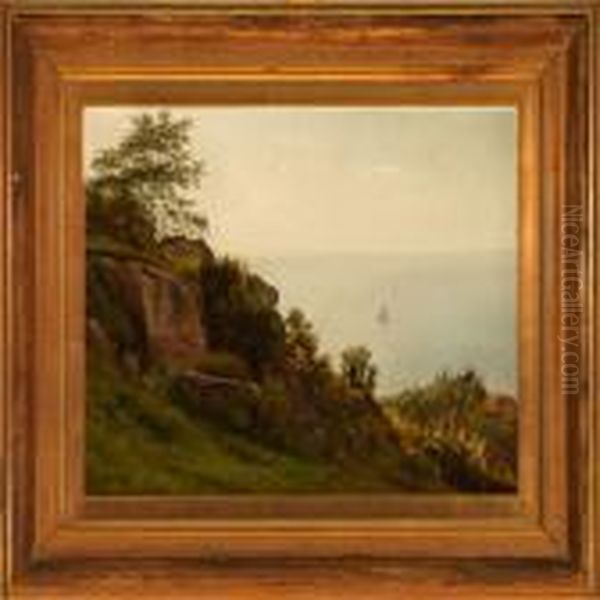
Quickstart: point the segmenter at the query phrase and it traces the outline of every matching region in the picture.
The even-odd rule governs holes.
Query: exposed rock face
[[[205,348],[205,335],[200,320],[197,289],[189,283],[184,283],[166,272],[148,266],[136,269],[131,268],[139,285],[137,292],[140,296],[146,330],[146,336],[151,357],[157,360],[185,362],[194,361]]]
[[[182,280],[167,270],[147,262],[129,257],[120,257],[95,254],[89,258],[93,263],[95,295],[88,290],[89,313],[106,331],[117,347],[126,348],[128,353],[136,352],[144,355],[137,357],[144,362],[183,365],[193,365],[206,349],[206,337],[200,312],[198,287],[192,282]],[[120,330],[116,330],[115,324],[111,322],[113,318],[121,321]],[[101,306],[100,300],[109,305],[110,311]]]

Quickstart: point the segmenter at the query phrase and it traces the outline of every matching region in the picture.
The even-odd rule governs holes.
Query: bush
[[[226,351],[242,357],[249,366],[255,379],[262,379],[266,372],[277,367],[283,355],[285,339],[285,334],[283,322],[277,310],[278,295],[277,290],[237,261],[225,258],[203,265],[200,274],[200,284],[202,296],[202,304],[207,331],[209,345],[212,349]]]
[[[512,421],[502,422],[499,417],[488,413],[487,405],[490,397],[479,376],[472,371],[468,370],[457,374],[441,373],[429,384],[406,390],[387,403],[385,411],[413,453],[429,457],[437,464],[440,475],[451,488],[463,491],[514,491],[516,483],[516,428]]]
[[[195,363],[195,370],[201,373],[218,377],[234,379],[249,379],[251,376],[248,366],[243,359],[229,352],[224,352],[213,351],[205,354]]]

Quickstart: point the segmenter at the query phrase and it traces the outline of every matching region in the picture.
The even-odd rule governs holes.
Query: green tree
[[[344,350],[341,355],[341,372],[343,380],[350,389],[360,390],[371,396],[375,390],[377,371],[376,367],[372,362],[372,354],[365,346],[353,346]]]
[[[290,369],[296,372],[306,372],[311,370],[317,361],[318,345],[318,340],[312,324],[300,309],[292,308],[285,320],[286,342],[286,363]]]
[[[285,334],[283,321],[277,310],[278,296],[277,290],[236,260],[227,257],[209,262],[202,267],[200,274],[203,312],[206,321],[209,346],[217,350],[225,350],[243,358],[252,370],[255,377],[260,378],[271,368],[277,367],[283,356],[285,341]]]
[[[111,237],[134,247],[147,250],[152,247],[161,239],[168,236],[181,235],[190,238],[199,238],[206,226],[206,220],[196,210],[195,197],[204,171],[202,162],[193,155],[190,133],[193,122],[189,119],[176,119],[167,110],[156,113],[143,113],[132,118],[128,132],[115,146],[103,149],[94,158],[91,165],[91,173],[86,184],[88,230],[93,234]]]

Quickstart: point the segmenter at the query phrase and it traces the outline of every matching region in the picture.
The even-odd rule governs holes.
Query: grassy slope
[[[100,354],[105,351],[101,342],[97,348],[88,345],[90,370],[88,374],[87,489],[91,494],[191,494],[231,492],[265,493],[399,491],[403,486],[384,481],[366,461],[361,468],[339,467],[332,463],[298,457],[264,445],[259,436],[250,438],[197,416],[190,417],[169,398],[167,377],[154,374],[127,378],[115,368],[114,360]],[[140,344],[136,321],[124,309],[120,298],[103,275],[101,265],[94,269],[94,253],[133,258],[132,251],[106,240],[96,239],[90,248],[91,252],[88,274],[88,302],[94,319],[102,325],[113,346],[117,344],[133,353]],[[423,456],[412,457],[413,463],[424,463],[417,473],[413,473],[416,464],[401,466],[409,489],[438,489],[447,485],[431,469],[431,461]],[[511,431],[491,420],[486,427],[485,437],[499,441],[494,445],[505,453],[512,451]],[[501,479],[511,481],[511,474],[501,473]],[[153,261],[148,258],[135,255],[136,259]]]
[[[214,427],[209,423],[190,419],[170,402],[162,379],[156,375],[148,378],[143,382],[125,381],[114,373],[111,366],[96,359],[93,373],[89,373],[89,406],[87,457],[88,493],[95,494],[176,494],[251,492],[273,493],[280,492],[342,491],[350,489],[354,491],[386,490],[386,483],[370,479],[366,474],[351,473],[332,466],[305,460],[264,447],[239,435]]]
[[[88,380],[87,459],[86,472],[88,492],[92,494],[180,494],[250,492],[258,493],[393,490],[391,485],[370,472],[343,469],[332,464],[305,459],[263,445],[258,441],[196,417],[192,419],[169,398],[167,377],[156,374],[126,377],[102,349],[88,344]],[[135,346],[136,326],[102,276],[102,269],[93,270],[91,259],[88,271],[88,302],[94,309],[92,316],[103,325],[113,344],[118,340],[127,348]],[[95,239],[89,250],[120,257],[131,253],[108,240]]]
[[[358,482],[356,476],[326,464],[308,461],[265,447],[240,435],[198,419],[191,419],[170,400],[166,377],[158,374],[126,378],[110,358],[92,344],[88,348],[88,400],[86,477],[88,492],[94,494],[192,494],[196,493],[304,491],[382,488],[382,482],[371,482],[369,475],[362,474]],[[88,301],[95,307],[94,316],[102,323],[111,323],[111,337],[122,340],[130,338],[135,325],[106,287],[106,283],[97,276],[89,280]],[[128,250],[102,240],[95,240],[92,249],[121,256]]]

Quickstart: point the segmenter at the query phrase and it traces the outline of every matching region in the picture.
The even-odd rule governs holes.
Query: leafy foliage
[[[106,233],[136,248],[148,249],[154,247],[159,239],[169,235],[185,235],[189,237],[199,237],[206,225],[206,220],[195,211],[194,193],[199,189],[204,164],[194,156],[191,145],[190,131],[193,121],[186,119],[175,120],[167,110],[155,114],[146,113],[133,117],[129,131],[116,146],[103,149],[93,160],[91,167],[92,171],[86,185],[88,213],[88,229],[93,233]]]
[[[300,309],[294,307],[289,313],[285,320],[286,343],[285,348],[285,352],[286,364],[288,368],[298,373],[307,373],[315,368],[317,362],[318,340],[312,324]]]
[[[262,378],[268,369],[278,365],[283,354],[285,337],[284,325],[277,309],[278,295],[277,291],[258,276],[249,272],[240,262],[226,257],[212,261],[202,266],[200,273],[200,285],[202,297],[202,306],[207,329],[209,345],[213,349],[226,351],[237,355],[245,361],[258,379]]]
[[[509,407],[503,415],[491,414],[489,406],[491,398],[479,376],[472,369],[453,375],[444,372],[440,374],[429,384],[406,390],[386,403],[386,411],[401,433],[413,453],[428,456],[436,462],[440,476],[453,488],[468,491],[506,491],[514,489],[516,482],[516,406],[513,399],[506,398]]]
[[[344,350],[341,355],[341,371],[343,379],[346,384],[350,389],[361,390],[370,396],[375,392],[377,369],[372,362],[372,355],[368,348],[361,346],[353,346]]]
[[[247,380],[251,378],[251,374],[245,361],[237,355],[228,352],[218,351],[208,351],[199,357],[194,367],[194,369],[200,373],[207,374],[215,377],[226,378],[234,380]]]

